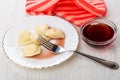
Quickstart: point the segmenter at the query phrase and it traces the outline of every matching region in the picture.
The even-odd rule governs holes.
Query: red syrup
[[[86,26],[84,26],[83,33],[84,36],[90,40],[97,42],[102,42],[107,41],[113,38],[115,32],[114,32],[113,28],[112,28],[108,25],[104,23],[92,23]]]

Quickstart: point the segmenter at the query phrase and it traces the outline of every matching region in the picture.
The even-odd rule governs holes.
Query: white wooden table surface
[[[0,80],[120,80],[120,69],[116,70],[112,70],[101,65],[93,61],[81,56],[77,54],[75,54],[70,58],[66,61],[56,66],[50,68],[44,69],[34,69],[36,70],[20,67],[22,66],[17,65],[7,58],[4,53],[2,49],[2,40],[5,32],[8,28],[10,24],[11,25],[22,20],[24,18],[28,17],[25,12],[24,10],[25,0],[0,0]],[[92,55],[109,60],[115,61],[120,64],[120,0],[105,0],[108,7],[108,13],[106,17],[106,18],[111,20],[117,25],[118,29],[118,37],[116,41],[112,44],[106,47],[102,48],[98,48],[92,47],[88,45],[80,39],[78,50],[86,53]],[[79,27],[78,30],[79,32]]]

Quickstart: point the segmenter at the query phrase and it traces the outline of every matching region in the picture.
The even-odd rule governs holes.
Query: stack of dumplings
[[[18,37],[18,44],[21,48],[23,57],[30,57],[40,54],[42,51],[40,42],[37,41],[37,39],[39,36],[40,35],[48,41],[52,39],[56,39],[65,38],[64,32],[63,32],[60,30],[56,28],[52,28],[45,24],[46,25],[36,26],[35,28],[32,32],[25,30],[20,32],[20,33]]]

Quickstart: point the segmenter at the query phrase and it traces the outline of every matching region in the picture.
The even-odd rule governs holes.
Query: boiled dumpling
[[[35,32],[41,35],[44,35],[49,28],[47,24],[43,25],[35,27]]]
[[[48,30],[47,31],[45,35],[51,38],[64,38],[64,33],[61,31],[55,28],[52,28]]]
[[[40,54],[41,50],[41,47],[38,45],[36,45],[32,43],[31,43],[27,45],[22,48],[23,57],[29,57],[34,56],[38,54]]]
[[[37,40],[37,39],[39,35],[40,34],[38,34],[34,32],[33,31],[30,37],[31,41],[35,44],[40,44]]]
[[[39,44],[39,46],[41,42],[38,41],[39,34],[38,34],[34,32],[33,31],[30,37],[30,38],[34,44]],[[48,41],[50,40],[50,38],[44,35],[41,35],[42,37]]]
[[[39,46],[41,42],[38,42],[38,40],[39,34],[38,34],[34,32],[33,31],[30,37],[31,41],[36,44],[39,44]],[[50,38],[44,35],[41,35],[42,37],[48,41],[50,40]]]
[[[19,34],[18,39],[18,45],[21,46],[25,45],[29,43],[31,43],[30,35],[31,35],[29,31],[23,31]]]

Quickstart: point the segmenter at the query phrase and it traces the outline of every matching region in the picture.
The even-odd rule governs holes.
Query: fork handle
[[[86,57],[95,61],[99,63],[112,69],[118,69],[119,67],[118,63],[111,61],[106,60],[96,57],[90,55],[77,51],[72,51]]]

